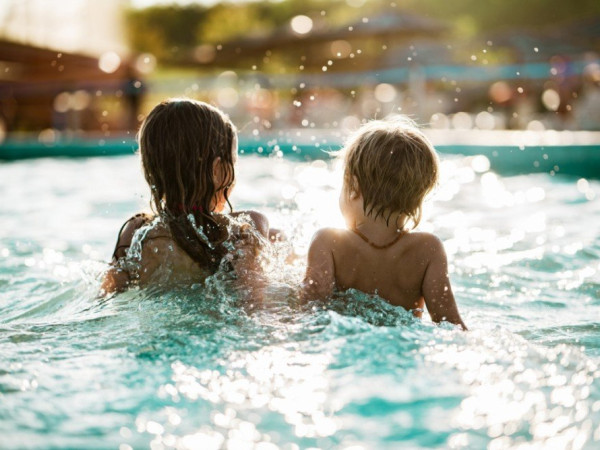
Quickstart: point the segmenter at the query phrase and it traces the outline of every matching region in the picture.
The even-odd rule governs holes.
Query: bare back
[[[441,241],[436,237],[428,233],[407,233],[389,248],[382,249],[371,246],[352,231],[337,229],[321,229],[314,237],[309,250],[307,270],[304,282],[306,298],[325,298],[335,290],[356,289],[366,293],[376,294],[394,305],[413,311],[420,317],[422,308],[426,305],[432,318],[436,323],[445,320],[465,327],[459,315],[452,292],[447,271],[447,260]]]
[[[189,256],[176,242],[166,224],[147,214],[138,214],[126,222],[120,232],[110,268],[105,275],[101,289],[106,293],[121,291],[132,285],[143,287],[152,284],[171,285],[201,283],[214,272],[208,266],[204,266]],[[260,244],[256,237],[259,234],[265,236],[268,232],[268,223],[262,215],[253,211],[237,213],[236,216],[244,216],[249,222],[230,222],[232,247],[236,249],[228,260],[231,268],[242,281],[249,282],[246,275],[257,270],[256,258],[260,250]],[[233,256],[241,253],[243,257]],[[248,231],[255,228],[255,232]]]
[[[352,232],[347,230],[339,230],[331,250],[335,267],[335,281],[337,289],[344,290],[354,288],[366,293],[377,294],[394,305],[403,307],[408,310],[423,307],[423,296],[421,287],[428,261],[423,251],[423,240],[421,234],[407,234],[401,237],[398,242],[388,248],[382,249],[374,248]]]

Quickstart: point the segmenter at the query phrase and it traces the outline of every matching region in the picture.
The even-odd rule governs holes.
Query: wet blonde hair
[[[422,216],[422,205],[424,198],[436,185],[438,178],[438,160],[436,152],[430,142],[418,128],[414,121],[404,116],[397,116],[389,119],[371,121],[362,126],[350,137],[345,146],[345,163],[344,180],[348,189],[358,191],[362,194],[364,214],[375,218],[382,217],[389,223],[391,216],[398,214],[404,215],[413,222],[413,228],[419,224]]]

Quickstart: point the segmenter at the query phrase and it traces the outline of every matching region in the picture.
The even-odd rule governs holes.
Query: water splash
[[[543,175],[520,177],[486,176],[490,169],[468,157],[444,158],[438,201],[427,205],[423,227],[440,235],[447,245],[453,289],[471,332],[465,333],[421,320],[372,296],[351,292],[325,304],[317,302],[298,308],[296,286],[302,275],[303,257],[294,259],[318,227],[334,225],[339,168],[334,165],[245,158],[234,198],[240,206],[265,210],[272,223],[291,238],[263,261],[270,281],[262,307],[248,308],[240,297],[229,274],[219,271],[201,284],[165,289],[134,289],[108,300],[97,300],[98,278],[105,265],[96,260],[111,254],[115,230],[124,216],[139,207],[130,191],[146,187],[133,181],[139,168],[134,157],[116,165],[111,159],[15,163],[0,167],[0,188],[15,193],[16,201],[2,204],[3,233],[0,237],[0,416],[0,432],[4,446],[90,448],[101,442],[108,447],[134,448],[257,447],[379,448],[391,445],[412,448],[596,448],[600,439],[600,345],[598,339],[599,278],[598,203],[588,199],[585,193],[600,191],[597,180],[580,181]],[[49,187],[45,176],[49,171],[62,174]],[[31,184],[15,183],[25,172]],[[290,186],[287,199],[280,195],[283,184]],[[529,221],[531,211],[545,214]],[[96,185],[107,186],[99,195]]]
[[[209,249],[214,250],[214,245],[206,235],[204,232],[204,229],[202,225],[197,226],[196,221],[196,219],[194,215],[190,213],[187,217],[188,220],[191,224],[196,233],[201,240]]]

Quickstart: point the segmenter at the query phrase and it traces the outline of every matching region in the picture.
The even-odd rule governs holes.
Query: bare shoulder
[[[112,261],[104,275],[101,287],[101,296],[103,296],[127,289],[131,281],[131,277],[128,271],[119,265],[119,261],[126,256],[128,250],[131,244],[136,231],[153,219],[149,214],[141,213],[133,216],[124,223],[118,233],[117,242],[112,257]]]
[[[324,228],[317,231],[312,238],[307,257],[307,267],[303,283],[302,300],[308,300],[328,297],[333,291],[335,284],[335,266],[333,258],[333,248],[337,239],[337,235],[343,230],[339,230],[332,228]]]
[[[422,263],[428,265],[433,262],[446,263],[447,257],[442,240],[436,235],[426,232],[413,232],[408,236],[412,236],[414,252]]]
[[[407,236],[416,243],[423,246],[428,250],[439,249],[441,246],[443,249],[443,244],[440,238],[433,234],[428,232],[410,232]]]
[[[312,238],[311,243],[311,247],[315,246],[324,247],[332,247],[341,239],[343,239],[346,230],[339,229],[335,228],[323,228],[316,231]]]
[[[131,245],[135,232],[140,228],[148,223],[153,219],[151,215],[146,213],[140,213],[133,216],[126,221],[121,228],[118,235],[117,241],[113,255],[113,259],[118,259],[125,256],[127,250]]]

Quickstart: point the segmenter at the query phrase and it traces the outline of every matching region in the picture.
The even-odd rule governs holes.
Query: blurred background
[[[484,2],[477,0],[338,0],[216,1],[102,0],[3,0],[0,4],[0,141],[21,142],[20,151],[25,152],[23,143],[50,145],[75,139],[129,143],[143,117],[158,101],[171,96],[187,96],[214,103],[229,114],[244,136],[261,138],[282,130],[309,129],[344,132],[366,119],[397,113],[408,114],[424,126],[463,138],[466,130],[499,130],[552,130],[587,131],[600,130],[600,3],[596,0],[492,0]]]

